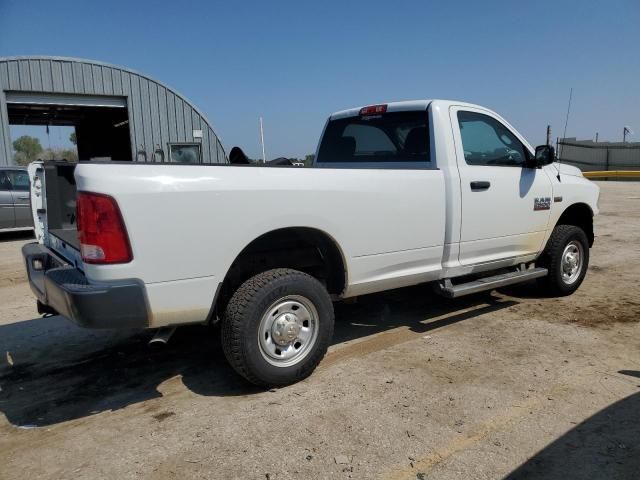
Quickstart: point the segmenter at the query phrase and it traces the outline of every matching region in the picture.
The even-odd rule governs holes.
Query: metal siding
[[[111,69],[107,67],[102,67],[102,76],[103,94],[108,95],[113,95],[113,86]]]
[[[202,120],[200,116],[196,111],[192,109],[191,111],[192,117],[192,129],[195,130],[202,130]],[[193,133],[192,136],[193,138]]]
[[[185,142],[186,138],[184,126],[184,114],[183,101],[179,98],[175,96],[175,105],[176,121],[177,133],[176,140],[172,140],[175,142]]]
[[[117,71],[117,76],[120,80],[116,83],[120,85],[122,95],[127,98],[127,106],[128,114],[131,149],[132,149],[131,157],[135,162],[136,158],[136,150],[135,123],[133,113],[133,98],[131,92],[130,77],[129,73],[121,71]]]
[[[599,145],[589,141],[587,145],[571,144],[559,143],[559,157],[561,161],[577,166],[583,171],[614,170],[630,170],[640,169],[640,147],[632,145],[624,145],[619,142],[613,145],[604,142]]]
[[[97,93],[104,92],[103,85],[102,71],[102,67],[98,65],[92,65],[91,71],[92,71],[93,84],[94,92]]]
[[[208,128],[203,128],[202,148],[202,154],[203,158],[202,159],[204,163],[211,163],[211,151],[210,147],[211,143],[209,139],[209,135]]]
[[[9,78],[8,67],[7,63],[4,63],[0,62],[0,89],[4,90],[9,89]]]
[[[176,119],[175,96],[172,92],[168,91],[166,93],[167,100],[167,104],[166,111],[167,109],[168,127],[168,134],[167,143],[172,141],[178,138]],[[167,156],[169,153],[167,150]],[[167,147],[167,145],[164,146]]]
[[[64,92],[64,87],[63,83],[62,70],[61,63],[57,61],[53,61],[49,64],[51,65],[51,70],[53,82],[53,92]]]
[[[168,113],[167,110],[167,92],[165,88],[161,86],[158,86],[158,109],[159,113],[160,135],[160,147],[164,152],[164,158],[166,162],[168,159],[168,150],[167,145],[169,141]]]
[[[205,163],[205,149],[204,151],[205,146],[203,144],[204,138],[197,139],[193,137],[193,130],[202,130],[201,125],[201,119],[197,112],[193,108],[191,112],[192,114],[192,130],[191,135],[192,141],[200,144],[200,154],[201,156],[200,161]]]
[[[86,92],[84,85],[84,81],[83,70],[82,64],[78,63],[74,63],[72,66],[73,75],[73,79],[74,89],[75,93],[81,94]]]
[[[61,67],[63,82],[63,88],[65,92],[75,92],[73,81],[73,77],[72,64],[69,62],[61,62]]]
[[[139,78],[140,84],[140,99],[142,111],[142,125],[144,133],[144,144],[148,162],[153,156],[153,148],[154,150],[153,142],[151,114],[149,98],[149,81],[143,78]]]
[[[158,107],[158,95],[157,91],[158,89],[157,84],[148,81],[149,91],[149,95],[148,97],[151,123],[150,121],[151,130],[152,146],[155,157],[155,150],[158,148],[162,148],[161,143],[160,118]]]
[[[45,92],[51,92],[53,89],[53,84],[51,68],[50,62],[46,61],[40,61],[40,70],[42,82],[42,90]]]
[[[14,90],[20,90],[19,75],[18,69],[18,65],[17,61],[9,61],[7,65],[8,65],[9,80],[9,89]]]
[[[123,95],[122,78],[122,72],[119,70],[115,69],[111,69],[112,77],[112,81],[113,93],[116,95]]]
[[[140,98],[140,88],[139,77],[132,75],[128,75],[129,77],[131,92],[130,103],[135,127],[133,139],[134,147],[134,160],[138,158],[137,154],[138,150],[146,151],[144,143],[144,134],[142,122],[142,110]]]
[[[622,148],[618,149],[610,149],[610,169],[613,170],[618,169],[622,170],[627,169],[636,169],[640,168],[640,148]]]
[[[211,138],[211,148],[210,146],[211,154],[211,162],[218,162],[218,148],[217,139],[213,138],[212,140]]]
[[[54,93],[126,96],[129,115],[129,127],[134,160],[138,149],[144,150],[149,160],[153,159],[153,152],[158,146],[166,153],[164,158],[168,160],[167,143],[200,142],[203,162],[225,161],[222,145],[206,120],[194,107],[180,96],[159,83],[138,74],[100,63],[64,58],[19,57],[0,60],[0,86],[2,90]],[[5,94],[0,94],[0,163],[8,163],[11,151]],[[203,131],[202,139],[193,139],[193,129]]]
[[[41,62],[37,60],[30,60],[29,65],[31,80],[32,89],[35,91],[41,91],[43,88],[41,70],[40,65],[41,67]]]
[[[82,73],[84,88],[84,93],[95,93],[93,82],[93,78],[92,65],[90,64],[82,64]]]
[[[206,151],[207,157],[207,163],[211,163],[215,162],[216,154],[214,145],[215,145],[214,139],[209,135],[209,130],[208,128],[203,131],[203,151],[207,150]]]
[[[220,140],[216,138],[217,150],[217,155],[216,162],[223,163],[228,163],[228,162],[225,155],[224,149],[222,145],[219,141]]]
[[[29,60],[19,60],[18,62],[19,82],[19,86],[21,90],[31,90],[31,77],[29,65]]]
[[[184,117],[185,127],[185,136],[186,142],[194,142],[193,135],[193,131],[191,115],[191,107],[185,102],[183,102]]]

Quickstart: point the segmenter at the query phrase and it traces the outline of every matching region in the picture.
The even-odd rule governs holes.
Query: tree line
[[[23,135],[15,140],[12,145],[15,153],[13,159],[15,164],[25,166],[36,160],[57,160],[78,161],[77,151],[72,148],[43,148],[38,138],[27,135]],[[75,133],[70,134],[70,141],[76,145]]]

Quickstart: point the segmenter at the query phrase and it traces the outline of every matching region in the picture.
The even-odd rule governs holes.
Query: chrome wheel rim
[[[308,355],[317,339],[318,331],[318,313],[313,303],[303,296],[291,295],[279,299],[267,308],[261,319],[258,334],[258,342],[262,356],[270,364],[279,367],[288,367],[298,364]]]
[[[562,271],[562,279],[565,284],[570,285],[574,283],[579,277],[582,270],[584,254],[582,245],[579,242],[571,241],[566,246],[563,252],[561,265]]]

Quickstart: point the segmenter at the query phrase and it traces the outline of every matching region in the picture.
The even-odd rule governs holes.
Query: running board
[[[446,279],[438,284],[438,292],[442,295],[448,298],[455,298],[483,291],[490,290],[546,276],[549,271],[545,268],[531,268],[533,269],[520,270],[513,272],[486,277],[466,283],[453,285],[450,279]]]

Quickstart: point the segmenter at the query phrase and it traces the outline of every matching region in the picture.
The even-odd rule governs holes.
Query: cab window
[[[527,159],[528,153],[523,145],[512,132],[498,121],[490,116],[474,112],[464,111],[459,111],[457,115],[463,147],[465,160],[468,165],[479,166],[496,166],[523,167]]]
[[[331,165],[342,164],[347,168],[356,168],[360,166],[379,166],[379,168],[410,168],[430,161],[430,144],[427,111],[410,111],[392,112],[369,116],[363,115],[335,119],[328,122],[319,149],[316,165]]]

